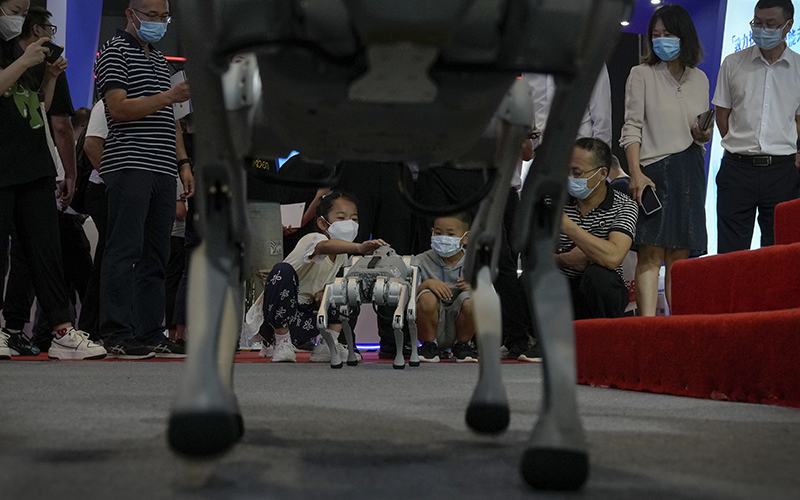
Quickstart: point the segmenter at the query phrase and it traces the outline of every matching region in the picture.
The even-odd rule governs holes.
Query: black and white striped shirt
[[[564,207],[564,213],[580,227],[596,237],[607,240],[610,232],[618,231],[634,239],[639,209],[635,201],[607,185],[607,194],[602,202],[585,216],[581,214],[575,198],[570,197]],[[561,232],[559,239],[558,254],[568,252],[576,246],[574,242]],[[570,277],[581,276],[581,272],[572,269],[562,268],[561,272]],[[615,269],[619,276],[623,276],[622,263]]]
[[[176,133],[172,106],[167,106],[139,120],[117,122],[112,119],[106,105],[106,116],[109,132],[105,145],[101,163],[101,175],[124,169],[141,169],[177,177]],[[150,44],[150,58],[146,57],[144,49],[130,33],[118,29],[116,35],[105,43],[99,53],[95,66],[98,88],[102,99],[110,89],[125,89],[129,99],[152,96],[171,89],[170,75],[165,56]]]

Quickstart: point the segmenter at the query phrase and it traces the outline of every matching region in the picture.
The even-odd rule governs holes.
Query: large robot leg
[[[592,3],[591,24],[584,35],[578,67],[582,71],[573,75],[554,75],[557,87],[547,125],[548,138],[538,150],[534,167],[527,177],[515,225],[516,245],[527,265],[522,278],[535,319],[543,352],[544,388],[541,413],[521,462],[521,473],[529,485],[541,489],[572,490],[580,488],[587,479],[589,468],[585,436],[578,412],[576,397],[577,376],[571,295],[566,278],[556,269],[554,257],[561,224],[568,167],[574,148],[574,139],[603,62],[607,60],[615,44],[620,24],[631,4],[625,0],[611,0]]]
[[[193,456],[215,455],[224,452],[240,438],[243,432],[242,420],[232,385],[233,363],[239,332],[242,303],[241,286],[239,282],[241,258],[239,250],[204,242],[194,254],[191,260],[189,280],[193,283],[204,283],[203,287],[193,286],[190,291],[187,307],[190,337],[188,353],[183,381],[169,421],[168,440],[173,449],[182,454]]]
[[[240,438],[243,432],[242,420],[232,385],[233,362],[243,309],[242,300],[243,254],[247,247],[249,230],[244,192],[245,180],[231,142],[227,121],[218,119],[226,116],[220,75],[224,68],[214,66],[223,63],[210,57],[203,59],[200,55],[214,54],[213,37],[208,34],[215,33],[213,7],[212,2],[196,0],[180,7],[182,39],[192,48],[189,66],[195,91],[193,98],[197,106],[195,123],[199,140],[196,146],[196,195],[200,229],[203,243],[193,255],[190,266],[187,326],[190,336],[183,380],[170,417],[168,435],[169,444],[178,453],[198,457],[217,455],[224,452]]]
[[[502,325],[499,298],[492,284],[499,256],[502,221],[509,191],[510,182],[521,151],[521,146],[529,131],[532,120],[532,104],[529,86],[524,81],[518,80],[510,89],[504,102],[500,107],[496,168],[500,171],[496,182],[491,191],[483,201],[471,230],[466,264],[467,278],[472,283],[473,289],[471,293],[480,360],[480,372],[479,379],[466,413],[466,421],[469,427],[478,432],[487,433],[503,432],[508,426],[510,417],[505,388],[501,379],[500,348],[502,341]]]

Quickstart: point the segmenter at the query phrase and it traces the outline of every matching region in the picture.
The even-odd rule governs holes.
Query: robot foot
[[[506,430],[510,421],[510,412],[507,405],[494,403],[476,402],[472,401],[468,407],[465,418],[467,424],[469,428],[476,432],[484,434],[497,434]]]
[[[193,412],[175,413],[169,417],[168,441],[173,451],[186,456],[196,458],[210,458],[223,454],[242,438],[244,431],[243,419],[241,415],[216,411],[214,412]]]
[[[533,447],[526,450],[522,458],[520,469],[522,475],[527,483],[532,487],[539,490],[559,490],[574,491],[580,489],[587,480],[589,469],[588,456],[586,452],[562,449]]]

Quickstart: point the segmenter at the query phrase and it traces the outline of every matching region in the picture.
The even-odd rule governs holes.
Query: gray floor
[[[259,498],[360,499],[485,498],[732,499],[800,499],[800,410],[579,387],[580,408],[590,444],[592,472],[585,489],[577,494],[544,494],[526,489],[517,473],[519,459],[536,418],[541,394],[540,365],[504,365],[503,370],[512,407],[511,429],[499,438],[480,437],[467,430],[462,416],[478,372],[478,367],[452,364],[428,365],[398,373],[385,364],[366,364],[333,372],[325,365],[238,364],[236,386],[247,428],[245,438],[225,457],[210,463],[187,463],[170,454],[165,442],[165,424],[175,384],[182,372],[180,363],[66,362],[0,362],[0,499],[66,499]]]

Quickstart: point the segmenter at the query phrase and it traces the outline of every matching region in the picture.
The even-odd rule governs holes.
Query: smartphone
[[[41,46],[48,48],[50,52],[46,57],[45,61],[52,64],[60,57],[64,50],[64,48],[55,44],[51,42],[44,42]]]
[[[646,215],[650,215],[656,212],[662,208],[662,204],[656,195],[654,190],[650,185],[646,185],[642,193],[641,202],[643,210]]]
[[[701,130],[706,130],[713,126],[715,113],[715,108],[710,108],[710,109],[698,116],[698,125]]]

